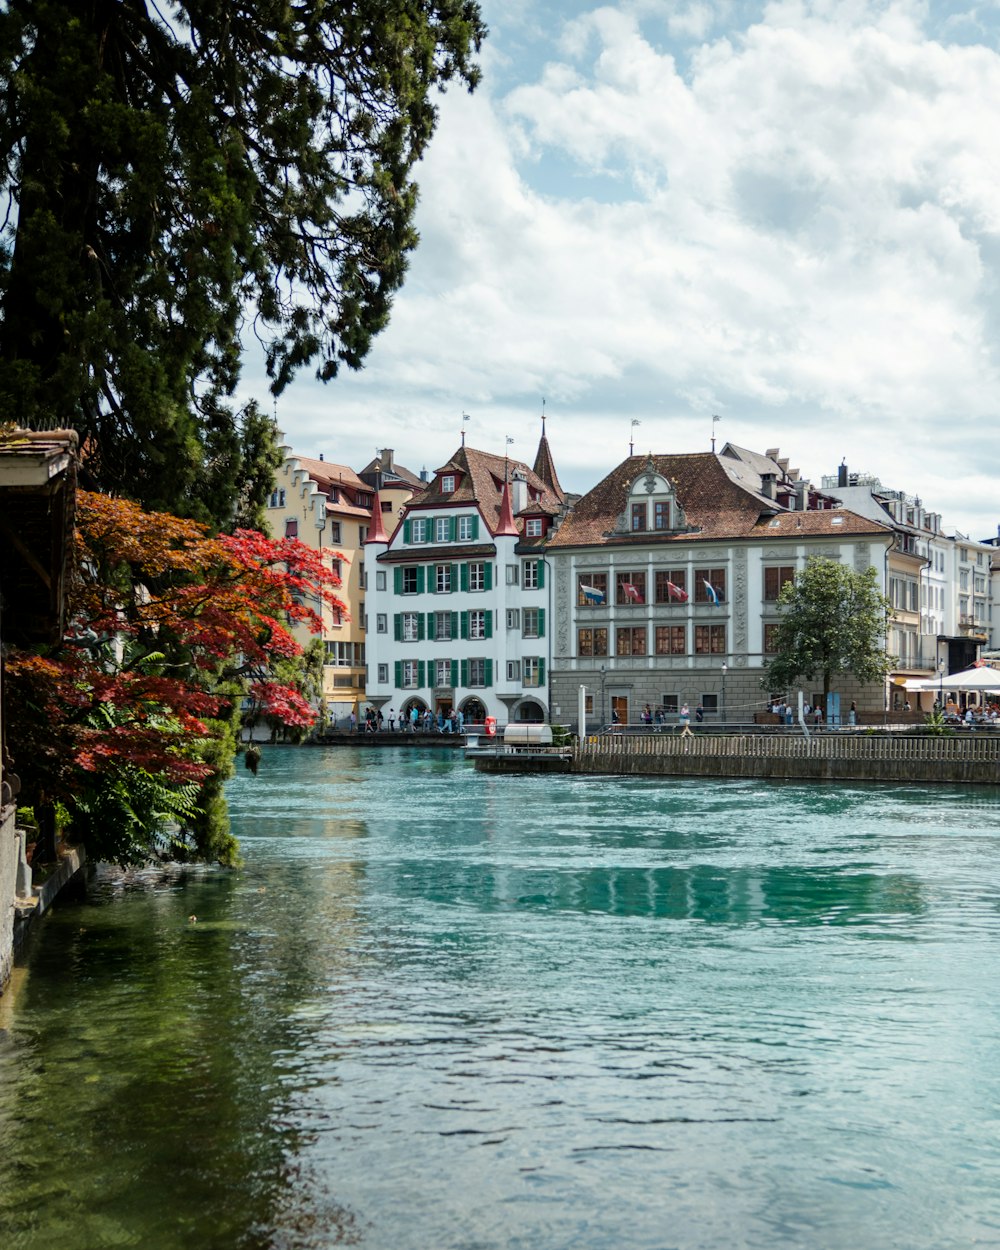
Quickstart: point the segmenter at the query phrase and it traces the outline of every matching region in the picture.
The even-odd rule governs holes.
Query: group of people
[[[350,714],[350,732],[355,733],[375,733],[385,731],[387,724],[388,732],[415,732],[464,733],[464,714],[460,709],[452,708],[446,715],[442,708],[435,714],[429,709],[422,710],[414,704],[407,713],[401,710],[398,714],[394,708],[390,708],[386,718],[381,709],[366,708],[363,723],[359,722],[357,714],[353,709]]]

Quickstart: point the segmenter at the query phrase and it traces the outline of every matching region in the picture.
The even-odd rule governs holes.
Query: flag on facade
[[[643,599],[639,590],[633,583],[623,583],[622,588],[625,595],[628,599],[636,603],[642,603]]]
[[[605,595],[603,591],[591,585],[587,585],[580,583],[580,590],[586,602],[597,605],[605,603]]]
[[[675,599],[680,602],[687,602],[689,597],[687,591],[669,580],[667,582],[668,598]]]
[[[706,589],[706,591],[710,600],[714,605],[718,606],[720,602],[720,596],[717,590],[711,582],[703,578],[702,583]]]

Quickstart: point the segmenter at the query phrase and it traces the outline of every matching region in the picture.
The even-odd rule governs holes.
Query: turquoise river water
[[[350,1245],[379,1250],[814,1250],[947,1250],[1000,1244],[1000,790],[482,776],[450,751],[272,749],[257,776],[240,775],[229,792],[246,862],[243,869],[101,876],[85,903],[60,906],[43,921],[0,1021],[0,1245],[6,1250],[312,1250]]]

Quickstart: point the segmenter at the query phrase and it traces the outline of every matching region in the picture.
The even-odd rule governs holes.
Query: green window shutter
[[[425,542],[434,542],[435,526],[435,520],[431,517],[426,518],[425,535]]]
[[[471,519],[471,539],[474,541],[478,539],[479,533],[479,518],[476,514]]]
[[[397,642],[402,640],[402,623],[401,614],[394,614],[394,638]]]
[[[402,661],[396,661],[394,665],[395,677],[395,688],[400,689],[402,688]]]
[[[450,615],[450,630],[449,635],[450,639],[457,639],[459,636],[459,616],[458,612],[452,612]]]
[[[426,685],[425,676],[425,670],[426,666],[424,661],[418,661],[418,687],[422,688]]]
[[[458,687],[459,671],[458,661],[452,659],[451,664],[451,684],[453,688]]]
[[[537,584],[538,588],[544,588],[545,584],[545,563],[543,559],[539,559],[537,562]]]
[[[538,609],[538,637],[541,638],[545,636],[545,609]]]
[[[468,661],[463,659],[460,664],[461,684],[462,688],[468,688]]]
[[[416,590],[418,594],[424,592],[425,588],[425,573],[426,571],[424,566],[418,566],[416,572]]]
[[[456,541],[457,525],[457,518],[453,514],[449,519],[449,541],[453,542]]]
[[[469,625],[468,612],[464,611],[460,613],[460,638],[467,640],[469,637]]]
[[[493,634],[493,612],[488,610],[485,614],[485,637],[488,639],[492,638]]]
[[[404,534],[403,536],[405,544],[410,544],[411,540],[411,532],[412,528],[410,519],[406,519],[403,524]]]
[[[426,638],[425,623],[425,616],[421,613],[417,613],[417,640],[422,641]],[[431,616],[428,613],[428,618]]]
[[[493,584],[493,565],[490,563],[486,563],[485,568],[485,589],[488,591],[492,590]]]
[[[401,567],[397,566],[394,570],[394,591],[396,595],[400,595],[402,592],[403,578],[403,571]]]
[[[485,672],[484,677],[484,683],[486,687],[491,687],[493,683],[493,659],[486,658],[484,665]]]
[[[464,569],[466,567],[454,563],[451,567],[451,577],[450,581],[451,591],[453,593],[458,589],[460,580],[460,568]]]
[[[540,658],[538,668],[538,683],[541,688],[545,683],[545,662],[544,658]]]
[[[462,563],[459,567],[460,572],[459,587],[462,592],[467,592],[469,583],[469,567],[467,563]]]

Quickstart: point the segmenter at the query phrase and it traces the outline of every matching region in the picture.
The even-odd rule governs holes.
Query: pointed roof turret
[[[554,462],[545,431],[545,416],[543,410],[542,423],[542,432],[533,467],[533,471],[549,488],[560,502],[564,501],[564,493],[559,482]]]
[[[373,499],[372,510],[372,522],[366,542],[367,544],[376,543],[388,543],[389,539],[383,524],[381,504],[379,492],[375,491]]]
[[[519,536],[519,532],[515,523],[511,506],[509,491],[509,484],[505,481],[502,488],[498,525],[493,536]]]

